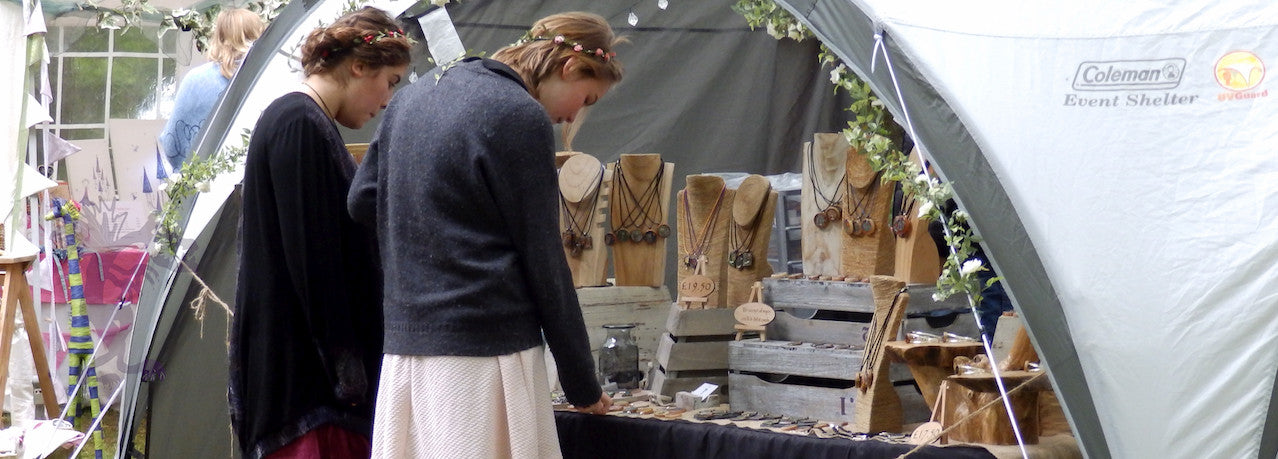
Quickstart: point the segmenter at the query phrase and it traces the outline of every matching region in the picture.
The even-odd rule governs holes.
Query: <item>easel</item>
[[[35,312],[30,287],[24,274],[36,255],[13,257],[0,253],[0,267],[4,272],[3,304],[0,308],[0,314],[4,317],[0,330],[0,405],[4,400],[4,390],[7,386],[9,363],[17,309],[21,308],[24,319],[24,328],[29,340],[33,358],[38,376],[47,418],[54,419],[58,416],[58,405],[51,379],[49,365],[45,355],[45,350],[37,316]]]
[[[681,309],[707,309],[709,295],[717,289],[717,284],[711,279],[704,275],[704,268],[708,264],[706,255],[702,255],[696,265],[693,275],[685,277],[679,284],[679,294],[676,303]]]

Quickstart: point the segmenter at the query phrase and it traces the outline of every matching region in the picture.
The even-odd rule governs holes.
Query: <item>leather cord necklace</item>
[[[871,214],[874,202],[873,197],[879,186],[879,177],[880,173],[876,173],[871,180],[869,185],[863,188],[854,188],[850,182],[847,183],[846,196],[849,202],[854,195],[859,197],[853,206],[844,216],[843,220],[845,233],[854,237],[868,237],[874,234],[876,226]]]
[[[702,226],[702,232],[698,235],[694,225],[689,196],[689,192],[685,190],[682,201],[686,217],[685,221],[688,232],[688,241],[684,251],[688,255],[682,260],[686,268],[696,270],[700,259],[705,253],[723,201],[727,188],[725,183],[721,188],[715,202]]]
[[[621,207],[627,207],[626,211],[622,213],[623,217],[619,228],[614,230],[612,241],[622,241],[655,243],[659,237],[668,237],[670,230],[666,224],[652,225],[660,222],[659,217],[655,218],[651,217],[653,208],[660,208],[659,196],[660,192],[660,185],[664,176],[665,161],[662,162],[652,180],[641,194],[636,195],[618,161],[615,165],[615,175],[618,187],[624,190],[624,194],[617,204],[625,203]],[[605,243],[610,243],[606,237]]]
[[[729,245],[732,249],[728,255],[728,265],[738,270],[742,270],[752,267],[754,263],[753,245],[760,226],[761,220],[764,213],[763,209],[769,199],[765,193],[758,207],[751,222],[744,226],[739,224],[734,219],[729,236]]]
[[[813,217],[813,223],[820,229],[825,229],[833,222],[837,222],[844,216],[839,204],[841,198],[839,194],[847,180],[846,171],[836,186],[833,197],[825,195],[824,187],[820,182],[815,157],[814,148],[808,148],[809,180],[814,191],[813,200],[818,210]]]
[[[891,223],[891,230],[896,237],[901,238],[908,238],[912,229],[912,225],[911,221],[917,199],[912,197],[903,203],[901,201],[906,199],[903,192],[899,193],[900,200],[896,200],[894,204],[894,216]]]
[[[598,175],[590,181],[594,183],[594,189],[589,198],[589,205],[585,206],[587,201],[584,197],[578,205],[577,212],[573,212],[568,201],[560,188],[559,195],[560,200],[562,237],[564,247],[569,250],[572,256],[579,257],[583,251],[593,249],[593,239],[589,232],[589,228],[595,219],[596,209],[601,191],[604,168],[601,164]]]

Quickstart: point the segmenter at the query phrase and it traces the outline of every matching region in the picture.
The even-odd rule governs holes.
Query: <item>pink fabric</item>
[[[80,267],[85,299],[87,304],[116,304],[123,295],[128,302],[137,303],[146,269],[147,252],[137,249],[125,249],[111,252],[85,252],[81,254]],[[67,286],[68,265],[66,260],[60,260],[60,267],[55,270],[52,284],[53,292],[45,290],[41,292],[41,301],[46,302],[67,303],[68,299],[65,294]],[[101,262],[101,271],[99,267],[99,258]],[[130,286],[131,275],[133,279]]]
[[[366,459],[370,457],[371,447],[368,437],[328,424],[324,424],[298,438],[276,451],[264,457],[268,459],[311,459],[315,458],[336,459]]]

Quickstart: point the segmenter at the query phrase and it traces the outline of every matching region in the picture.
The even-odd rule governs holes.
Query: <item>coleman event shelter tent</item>
[[[868,82],[954,188],[961,208],[968,212],[1052,376],[1053,385],[1088,457],[1274,457],[1278,451],[1278,408],[1274,398],[1278,344],[1278,215],[1278,108],[1267,64],[1278,63],[1278,4],[1267,1],[1104,2],[1095,0],[1056,2],[881,0],[778,0]]]

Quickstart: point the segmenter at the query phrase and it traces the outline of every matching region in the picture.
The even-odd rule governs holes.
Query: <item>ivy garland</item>
[[[176,172],[169,175],[168,180],[160,185],[160,191],[165,192],[168,198],[157,216],[155,238],[150,250],[153,254],[162,252],[170,255],[174,254],[181,240],[182,233],[180,209],[183,202],[197,193],[209,191],[212,181],[222,174],[233,170],[245,159],[252,131],[246,128],[241,133],[241,145],[224,147],[213,154],[205,157],[193,157],[184,163],[180,173]]]
[[[120,7],[116,8],[104,7],[95,0],[86,0],[79,5],[81,9],[95,11],[98,27],[110,29],[125,29],[158,23],[161,31],[170,30],[179,30],[193,33],[197,50],[202,53],[207,51],[215,20],[223,5],[215,4],[203,10],[180,9],[164,10],[154,7],[146,0],[122,0]],[[257,14],[268,24],[275,19],[287,4],[287,0],[253,0],[241,6]]]
[[[969,216],[959,209],[944,215],[945,204],[953,197],[953,187],[923,172],[921,166],[911,161],[901,150],[900,129],[869,85],[847,69],[835,54],[822,43],[819,58],[822,66],[831,66],[830,78],[836,89],[846,91],[854,100],[847,109],[854,114],[854,119],[842,133],[853,149],[866,156],[875,171],[882,172],[882,180],[900,182],[904,194],[919,201],[918,216],[929,221],[944,220],[946,230],[945,241],[952,253],[945,261],[933,297],[937,302],[958,293],[968,296],[973,305],[981,303],[983,290],[999,280],[997,276],[983,283],[978,276],[979,272],[988,270],[984,261],[973,257],[980,241],[967,224]],[[743,16],[752,29],[762,27],[774,38],[800,41],[814,36],[803,24],[771,0],[738,0],[731,8]]]

